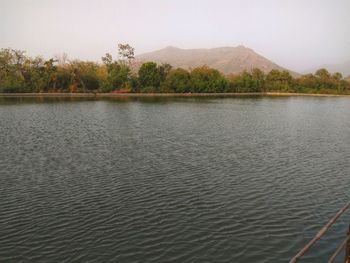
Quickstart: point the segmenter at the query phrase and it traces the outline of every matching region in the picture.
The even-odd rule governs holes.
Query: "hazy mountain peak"
[[[240,49],[244,49],[252,51],[253,50],[243,45],[239,45],[236,47],[234,48]]]
[[[234,47],[229,47],[231,46],[212,48],[190,49],[183,49],[172,46],[167,46],[166,48],[147,53],[142,54],[136,57],[138,61],[153,61],[159,63],[169,63],[175,68],[179,67],[189,69],[205,65],[217,69],[225,74],[233,73],[237,73],[254,68],[259,68],[266,73],[273,69],[287,70],[264,57],[260,55],[251,49],[242,45]],[[297,73],[290,72],[294,75]]]
[[[179,50],[180,48],[173,46],[168,46],[163,49],[167,50]]]

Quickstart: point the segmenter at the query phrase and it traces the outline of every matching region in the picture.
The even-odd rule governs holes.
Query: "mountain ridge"
[[[289,71],[294,76],[299,76],[300,74],[287,69],[275,63],[251,49],[242,45],[234,47],[229,46],[210,48],[184,49],[172,46],[168,46],[162,49],[142,54],[136,56],[137,60],[142,62],[149,61],[153,61],[157,63],[166,63],[170,64],[175,68],[191,69],[205,65],[218,70],[225,74],[237,74],[242,72],[245,70],[249,71],[254,68],[258,68],[267,73],[273,69]]]

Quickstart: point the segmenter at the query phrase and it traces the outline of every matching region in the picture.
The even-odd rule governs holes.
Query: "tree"
[[[190,91],[191,83],[191,76],[189,72],[184,69],[180,68],[177,69],[173,70],[172,70],[168,73],[165,80],[163,89],[168,92],[176,92],[181,93],[188,92]]]
[[[265,75],[263,71],[262,71],[258,68],[254,68],[252,71],[251,75],[252,77],[252,84],[251,91],[254,92],[260,92],[264,91],[265,77]]]
[[[159,66],[158,67],[159,72],[160,76],[160,80],[161,82],[165,81],[166,78],[170,71],[171,71],[172,67],[171,65],[167,63],[164,63]]]
[[[84,91],[94,91],[99,89],[100,85],[100,83],[98,75],[98,70],[100,66],[97,63],[93,62],[85,61],[87,62],[81,61],[75,61],[73,64],[75,68],[76,80],[76,84],[78,89]]]
[[[60,90],[66,92],[68,92],[71,84],[71,75],[69,71],[65,68],[61,67],[59,67],[56,74],[55,86]]]
[[[113,60],[112,54],[106,53],[102,60],[107,70],[107,76],[106,81],[103,82],[102,89],[105,92],[116,90],[125,89],[130,90],[135,81],[130,82],[133,78],[131,70],[131,62],[134,58],[134,53],[135,49],[128,44],[118,44],[118,50],[119,60]]]
[[[113,59],[111,54],[107,53],[106,53],[104,57],[102,57],[102,62],[108,67],[113,63]]]
[[[344,80],[342,74],[338,72],[335,73],[331,75],[332,88],[337,90],[337,91],[341,93],[347,90],[348,88],[348,84],[346,80]]]
[[[26,58],[25,59],[24,51],[9,49],[1,49],[0,54],[0,92],[20,92],[25,89],[25,79],[23,75],[24,70],[23,68],[23,64]]]
[[[48,60],[44,62],[44,72],[43,76],[44,82],[45,88],[44,86],[45,91],[48,91],[49,89],[54,87],[55,76],[57,71],[57,68],[55,64],[57,62],[56,60],[51,58],[51,59]]]
[[[238,92],[252,92],[254,91],[253,88],[254,83],[253,82],[252,76],[249,72],[245,71],[242,72],[242,73],[238,75],[234,75],[230,76],[230,81],[231,91]]]
[[[135,49],[128,44],[118,44],[118,53],[120,57],[124,60],[130,61],[130,60],[134,59],[134,53]]]
[[[191,81],[192,91],[195,92],[225,92],[227,91],[229,87],[228,82],[225,78],[218,70],[210,68],[207,66],[204,66],[193,69],[191,73]]]
[[[124,63],[122,63],[118,61],[114,61],[112,57],[108,52],[105,57],[102,57],[102,60],[106,67],[107,71],[107,83],[103,88],[103,92],[108,92],[117,89],[122,89],[128,86],[131,71],[129,66]]]
[[[273,69],[267,74],[266,79],[266,89],[269,91],[283,91],[287,92],[289,91],[293,91],[293,79],[289,72],[284,70],[285,71],[281,71]]]
[[[339,80],[343,79],[343,77],[341,73],[337,72],[333,74],[332,73],[332,78],[337,81],[341,81]]]
[[[161,80],[161,76],[158,68],[156,63],[152,62],[147,62],[142,64],[138,72],[139,79],[139,83],[141,87],[150,91],[159,91],[160,82]]]
[[[294,80],[288,71],[271,70],[267,75],[257,68],[234,75],[224,76],[218,70],[203,66],[194,69],[190,72],[184,69],[172,69],[171,65],[167,64],[158,65],[153,62],[147,62],[141,65],[137,74],[131,70],[131,62],[134,58],[134,50],[129,44],[118,44],[118,50],[119,60],[114,60],[111,54],[107,53],[102,59],[103,64],[86,61],[71,61],[67,59],[67,55],[47,60],[41,57],[27,57],[24,51],[11,49],[0,49],[0,92],[83,92],[96,91],[109,92],[117,89],[132,92],[230,92],[255,92],[272,91],[350,94],[350,82],[344,79],[341,73],[330,73],[325,69],[319,69],[313,74],[304,75]]]
[[[322,79],[323,80],[329,80],[331,76],[330,77],[330,73],[324,68],[322,68],[320,69],[315,72],[315,76],[318,78]]]
[[[121,65],[117,63],[116,62],[113,66],[112,70],[108,73],[110,73],[108,77],[109,82],[112,84],[112,89],[123,89],[127,84],[129,80],[130,74],[130,68],[126,65]]]
[[[320,90],[334,89],[337,85],[332,80],[331,75],[325,68],[321,68],[315,72],[315,74],[317,85],[317,89]]]
[[[297,79],[297,91],[300,92],[306,92],[310,91],[313,92],[317,92],[318,86],[316,77],[312,74],[306,74]]]

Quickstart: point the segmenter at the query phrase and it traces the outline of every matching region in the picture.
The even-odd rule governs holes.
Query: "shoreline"
[[[114,97],[118,98],[119,97],[247,97],[251,96],[272,97],[290,97],[294,96],[329,97],[350,97],[350,94],[327,94],[305,93],[299,93],[277,92],[264,92],[262,93],[258,92],[254,93],[0,93],[0,98],[9,97],[7,98],[16,97],[78,97],[94,97],[99,98]]]

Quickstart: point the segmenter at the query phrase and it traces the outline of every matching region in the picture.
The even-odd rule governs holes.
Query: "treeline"
[[[168,64],[157,65],[153,62],[147,62],[137,66],[134,59],[134,49],[128,44],[118,44],[118,60],[114,59],[108,52],[102,59],[102,64],[88,61],[68,60],[66,56],[46,60],[41,57],[30,58],[22,51],[10,49],[0,49],[0,92],[4,93],[39,92],[142,92],[194,93],[233,92],[241,93],[246,92],[283,92],[316,93],[350,94],[350,85],[340,73],[331,74],[325,69],[320,69],[314,74],[308,74],[294,79],[288,71],[271,70],[267,75],[258,68],[249,71],[245,71],[239,74],[225,76],[217,70],[204,66],[188,70],[180,68],[173,68]]]

